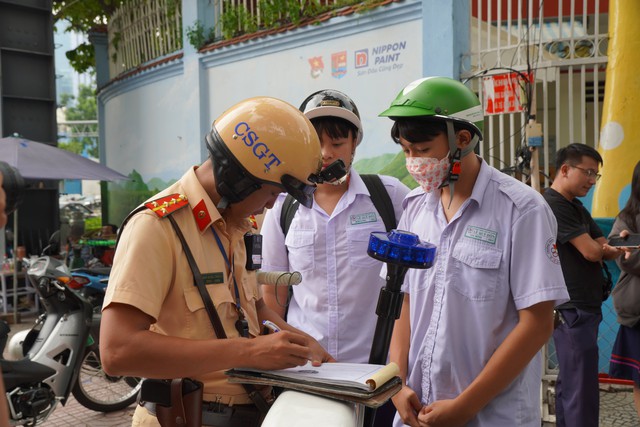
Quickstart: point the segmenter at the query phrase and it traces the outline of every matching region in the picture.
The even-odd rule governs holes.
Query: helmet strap
[[[335,180],[336,181],[324,182],[324,184],[326,184],[336,186],[338,186],[344,183],[348,180],[350,176],[350,172],[351,168],[349,166],[349,169],[344,176],[339,179]]]
[[[337,186],[341,185],[349,180],[351,170],[355,156],[355,144],[354,147],[354,148],[351,154],[351,158],[349,166],[346,170],[346,172],[344,176],[334,181],[329,182],[325,182],[325,183],[330,185]],[[356,141],[357,140],[354,140],[354,145]]]
[[[449,207],[450,209],[454,194],[455,182],[458,181],[461,170],[461,159],[464,155],[462,150],[457,146],[454,126],[451,120],[446,121],[448,144],[449,142],[450,158],[450,162],[449,171],[446,178],[440,186],[439,188],[442,188],[448,185],[450,189],[450,196]]]
[[[221,140],[217,131],[214,127],[206,136],[206,144],[211,158],[216,189],[221,198],[216,207],[219,209],[226,209],[230,204],[239,202],[261,187],[261,183],[254,178],[240,165],[236,161],[234,157]]]

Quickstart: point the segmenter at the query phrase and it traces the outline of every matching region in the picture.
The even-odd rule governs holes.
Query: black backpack
[[[390,197],[379,176],[374,174],[363,174],[361,176],[371,196],[374,206],[380,215],[388,232],[395,228],[397,224],[394,207]],[[280,223],[284,236],[286,237],[292,221],[298,209],[299,204],[291,195],[287,195],[283,204],[280,219]]]

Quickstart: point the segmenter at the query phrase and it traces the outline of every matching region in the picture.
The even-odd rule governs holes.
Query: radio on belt
[[[247,258],[246,261],[246,269],[250,271],[257,270],[261,268],[262,258],[262,235],[249,232],[244,235],[244,240],[246,251]]]

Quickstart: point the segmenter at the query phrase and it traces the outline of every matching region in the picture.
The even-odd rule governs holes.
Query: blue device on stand
[[[369,359],[369,363],[383,365],[387,363],[387,357],[395,320],[400,317],[404,293],[400,291],[406,272],[410,268],[426,269],[432,267],[436,256],[436,246],[430,243],[421,241],[417,235],[410,232],[398,230],[393,230],[389,233],[379,232],[371,233],[367,253],[372,257],[386,263],[387,267],[386,285],[380,291],[376,312],[378,317]],[[375,419],[375,409],[366,408],[364,426],[372,426]]]

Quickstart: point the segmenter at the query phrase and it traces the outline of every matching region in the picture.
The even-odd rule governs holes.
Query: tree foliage
[[[129,0],[53,0],[53,8],[54,24],[58,30],[69,32],[73,31],[84,34],[88,34],[93,31],[100,30],[105,31],[109,18],[119,6]],[[83,73],[95,68],[95,56],[93,46],[89,43],[84,42],[74,49],[67,52],[66,55],[69,60],[71,66],[79,73]]]

